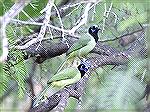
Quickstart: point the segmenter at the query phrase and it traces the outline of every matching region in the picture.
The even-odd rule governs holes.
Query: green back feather
[[[52,77],[48,82],[48,84],[53,83],[51,82],[63,80],[70,79],[74,78],[77,74],[78,73],[79,73],[78,69],[75,67],[70,67],[68,68],[67,68],[61,71]]]
[[[92,35],[86,34],[83,36],[78,40],[76,40],[78,41],[74,43],[69,49],[66,54],[67,55],[68,55],[74,51],[78,50],[87,45],[87,43],[92,39],[90,38],[94,38],[90,36]]]

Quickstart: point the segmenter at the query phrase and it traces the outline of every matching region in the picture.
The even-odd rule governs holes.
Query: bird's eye
[[[82,65],[82,68],[85,68],[85,65]]]
[[[85,68],[85,65],[80,66],[83,68]]]
[[[95,29],[99,27],[97,25],[93,25],[93,29]]]
[[[80,70],[84,70],[85,66],[86,65],[81,65]]]

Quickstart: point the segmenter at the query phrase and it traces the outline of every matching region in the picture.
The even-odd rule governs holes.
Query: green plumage
[[[82,57],[86,55],[95,47],[96,43],[94,39],[90,34],[86,33],[86,34],[79,38],[81,39],[77,40],[78,41],[74,43],[69,49],[66,54],[68,58],[72,58],[77,56],[78,57]]]
[[[80,39],[72,45],[68,51],[67,51],[66,55],[68,55],[74,51],[78,50],[86,46],[87,44],[87,43],[92,39],[88,37],[91,35],[86,34],[86,38],[84,35],[84,37],[80,37]]]
[[[58,69],[57,71],[58,71],[57,73],[62,69],[65,64],[66,63],[70,61],[75,59],[77,57],[80,59],[86,57],[86,54],[87,56],[89,52],[95,47],[96,43],[98,40],[98,32],[100,29],[96,26],[91,26],[88,30],[88,32],[80,37],[79,40],[76,41],[69,49],[66,54],[67,57],[66,58]]]
[[[48,80],[48,84],[50,84],[54,87],[62,88],[68,85],[75,83],[81,79],[81,75],[79,71],[77,69],[73,68],[71,72],[69,72],[70,70],[66,72],[63,71],[65,70],[67,69],[65,69],[52,77],[50,80],[49,82]]]
[[[72,79],[79,73],[80,73],[77,68],[78,67],[70,67],[68,68],[67,68],[54,75],[48,82],[48,84],[51,84],[53,82],[63,80]]]
[[[81,78],[81,74],[78,69],[77,67],[71,67],[67,68],[61,71],[56,74],[49,80],[47,84],[49,85],[45,88],[43,90],[39,96],[37,98],[39,99],[36,99],[34,104],[37,104],[40,99],[42,99],[42,98],[47,90],[48,88],[53,87],[62,88],[66,86],[74,83],[80,80]]]

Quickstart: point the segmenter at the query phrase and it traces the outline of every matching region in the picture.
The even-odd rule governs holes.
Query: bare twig
[[[46,14],[45,15],[45,19],[43,21],[44,24],[42,25],[39,33],[38,37],[34,39],[31,41],[30,42],[31,44],[29,44],[28,48],[29,46],[39,40],[40,42],[40,43],[36,49],[37,50],[39,46],[40,45],[43,38],[46,32],[47,25],[49,24],[51,14],[51,10],[53,5],[52,5],[54,1],[55,0],[48,0],[47,6],[41,11],[41,13],[45,12]]]
[[[70,13],[65,16],[66,17],[70,16],[72,13],[78,9],[79,9],[79,8],[81,5],[81,3],[79,3],[76,8],[71,11]]]
[[[17,22],[22,24],[33,25],[41,26],[45,24],[44,23],[34,22],[25,21],[14,19],[12,19],[12,22]],[[61,28],[48,24],[47,26],[51,28],[55,29],[59,31],[62,31],[66,33],[69,33],[69,30],[65,30],[65,29],[62,30]],[[24,49],[26,48],[22,48],[20,49]]]
[[[112,8],[113,3],[111,3],[109,9],[107,11],[107,7],[105,2],[104,4],[105,10],[103,17],[104,16],[103,22],[102,33],[104,32],[105,28],[106,19],[107,19]]]
[[[62,32],[62,36],[64,39],[64,29],[62,20],[58,9],[54,3],[53,5],[56,11],[61,25]]]
[[[115,16],[115,20],[114,23],[116,24],[118,17],[116,13],[114,12],[110,12]]]
[[[99,4],[99,1],[95,3],[95,4],[91,6],[92,3],[91,2],[86,5],[84,13],[81,18],[79,23],[71,29],[70,30],[66,30],[63,28],[63,24],[60,16],[59,11],[55,5],[53,4],[51,4],[55,7],[57,14],[58,14],[61,25],[61,28],[53,26],[54,25],[46,24],[46,26],[47,26],[63,32],[62,35],[64,38],[64,34],[67,33],[67,34],[75,36],[74,34],[77,29],[81,26],[87,22],[88,17],[88,13],[90,9],[94,7],[98,2]],[[15,48],[20,49],[25,49],[29,47],[31,45],[40,41],[41,43],[41,39],[42,39],[44,38],[38,39],[40,38],[36,38],[34,39],[33,39],[24,45],[22,46],[15,46]],[[45,26],[45,24],[43,23],[29,22],[17,20],[12,19],[14,20],[12,21],[19,22],[25,24],[29,24],[40,25]],[[36,49],[40,47],[38,45],[38,47]],[[44,10],[46,10],[45,8]],[[45,31],[44,29],[43,31]],[[44,32],[43,34],[45,34]],[[42,30],[42,27],[41,28]]]
[[[80,23],[79,23],[75,26],[69,31],[70,34],[74,34],[77,29],[79,29],[79,27],[80,27],[85,24],[86,24],[88,17],[88,13],[90,9],[91,3],[87,3],[86,7],[85,8],[84,14],[81,16],[81,20]]]

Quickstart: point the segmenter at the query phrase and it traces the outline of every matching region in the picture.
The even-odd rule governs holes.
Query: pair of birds
[[[75,83],[81,79],[85,74],[88,70],[89,68],[90,67],[83,63],[82,63],[77,67],[70,67],[65,69],[61,71],[61,69],[66,61],[73,59],[75,59],[77,57],[81,58],[87,55],[95,46],[98,40],[98,31],[100,30],[96,25],[92,26],[88,29],[88,33],[87,33],[74,43],[69,49],[66,54],[66,59],[63,63],[60,68],[54,76],[48,81],[48,85],[44,90],[38,97],[38,99],[42,99],[41,98],[46,90],[51,86],[55,87],[59,87],[62,88],[68,85]],[[35,105],[37,102],[38,101],[35,101]]]

